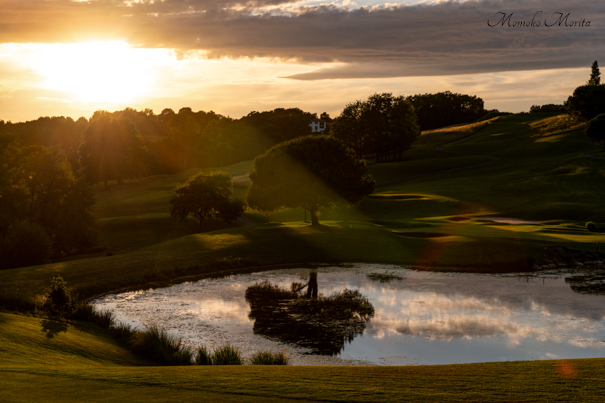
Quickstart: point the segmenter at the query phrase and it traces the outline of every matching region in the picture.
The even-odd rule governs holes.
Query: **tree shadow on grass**
[[[67,332],[68,328],[67,323],[52,320],[44,319],[41,324],[42,324],[42,332],[46,333],[46,337],[50,339],[54,338],[58,334],[62,332]]]

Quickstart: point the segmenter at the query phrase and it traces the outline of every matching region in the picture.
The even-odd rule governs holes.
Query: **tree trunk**
[[[198,229],[198,233],[202,233],[201,232],[202,227],[203,219],[200,219],[199,222]]]
[[[317,206],[315,206],[309,209],[310,213],[312,226],[318,226],[320,225],[318,219],[319,212]]]

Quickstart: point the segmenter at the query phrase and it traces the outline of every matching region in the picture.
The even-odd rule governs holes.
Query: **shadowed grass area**
[[[52,368],[57,369],[61,366],[66,367],[90,367],[97,368],[113,366],[153,365],[148,361],[133,354],[110,337],[108,333],[95,326],[84,324],[76,324],[41,318],[10,314],[0,313],[0,371],[9,367],[29,367]]]

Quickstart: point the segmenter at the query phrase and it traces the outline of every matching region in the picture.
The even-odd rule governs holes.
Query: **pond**
[[[508,275],[453,274],[415,271],[399,267],[373,264],[356,264],[347,266],[273,270],[184,283],[163,288],[109,295],[92,302],[98,309],[112,309],[119,320],[138,328],[154,323],[183,338],[188,346],[195,348],[201,344],[211,349],[230,343],[249,356],[258,351],[285,351],[294,365],[411,365],[465,363],[497,361],[605,357],[605,296],[575,293],[563,277],[523,277]]]

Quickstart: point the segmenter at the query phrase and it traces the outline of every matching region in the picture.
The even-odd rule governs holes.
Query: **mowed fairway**
[[[218,275],[238,270],[258,270],[276,265],[351,262],[383,262],[425,269],[484,272],[525,271],[545,245],[562,245],[592,252],[605,235],[584,229],[586,221],[604,224],[605,161],[583,156],[598,153],[602,146],[585,138],[582,128],[546,114],[522,114],[503,117],[480,124],[433,131],[422,136],[401,162],[369,165],[379,187],[357,207],[321,209],[320,228],[313,228],[304,221],[303,209],[288,209],[266,217],[250,210],[232,227],[216,222],[204,222],[204,232],[197,234],[197,222],[170,219],[170,200],[174,187],[198,171],[192,170],[171,176],[151,177],[96,189],[100,248],[97,252],[39,266],[0,271],[0,299],[6,307],[32,307],[46,291],[53,276],[61,274],[71,288],[84,298],[125,288],[163,284],[191,276]],[[499,363],[422,367],[351,368],[161,367],[140,366],[141,362],[102,333],[90,328],[77,328],[30,317],[0,314],[0,365],[3,379],[0,383],[0,400],[15,401],[47,400],[80,401],[84,393],[86,400],[168,400],[259,401],[284,399],[334,401],[452,401],[469,400],[500,401],[601,401],[605,360],[585,360]],[[243,199],[247,184],[245,175],[253,169],[251,160],[222,169],[236,177],[234,195]],[[32,382],[40,387],[17,392]],[[502,216],[516,220],[500,223]]]

